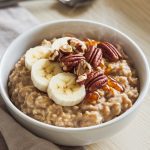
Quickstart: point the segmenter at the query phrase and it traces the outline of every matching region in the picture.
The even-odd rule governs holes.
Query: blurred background
[[[150,51],[146,51],[147,48],[150,42],[150,35],[149,37],[150,31],[150,0],[123,0],[125,1],[119,0],[89,0],[86,5],[85,5],[81,7],[73,6],[75,7],[66,7],[68,6],[62,4],[57,0],[36,0],[30,1],[26,0],[26,1],[20,3],[20,5],[26,8],[41,22],[51,21],[55,20],[64,19],[75,19],[75,18],[92,20],[104,23],[112,26],[126,33],[127,34],[137,42],[141,46],[142,46],[145,51],[145,53],[150,55]],[[73,0],[76,1],[80,1],[78,0]]]
[[[3,6],[10,4],[11,8],[16,2],[21,6],[25,8],[35,16],[40,23],[44,22],[63,19],[85,19],[92,20],[104,23],[114,27],[126,33],[127,34],[136,41],[139,45],[143,47],[143,49],[147,49],[148,46],[150,41],[149,32],[150,34],[150,0],[123,0],[125,1],[119,0],[0,0],[0,8]],[[150,54],[150,52],[145,50],[144,52],[147,54]]]

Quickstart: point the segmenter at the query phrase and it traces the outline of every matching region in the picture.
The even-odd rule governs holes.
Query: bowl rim
[[[43,128],[48,128],[59,131],[64,131],[69,132],[91,130],[99,128],[103,128],[112,124],[116,123],[126,117],[138,107],[144,99],[144,97],[146,94],[148,90],[150,81],[150,75],[149,66],[146,58],[143,52],[139,46],[128,36],[122,32],[115,28],[106,24],[94,21],[81,19],[61,19],[63,20],[51,21],[37,25],[33,27],[26,32],[23,33],[14,40],[7,49],[5,53],[2,57],[0,64],[0,68],[4,65],[3,62],[6,58],[5,58],[9,52],[9,48],[10,50],[17,42],[20,38],[25,36],[29,34],[31,31],[35,31],[39,29],[39,28],[43,28],[49,25],[62,23],[71,22],[75,22],[86,23],[101,26],[105,28],[107,28],[116,32],[123,37],[130,41],[134,46],[137,50],[143,60],[146,69],[146,73],[147,81],[144,85],[142,91],[140,93],[138,98],[132,107],[125,112],[119,116],[111,120],[104,123],[92,126],[87,127],[71,128],[61,127],[48,124],[39,121],[32,118],[25,114],[14,105],[11,101],[7,93],[4,88],[2,83],[0,79],[0,90],[0,91],[4,101],[8,109],[8,106],[10,110],[18,114],[19,117],[22,118],[30,123]],[[0,71],[0,78],[2,77],[2,71]]]

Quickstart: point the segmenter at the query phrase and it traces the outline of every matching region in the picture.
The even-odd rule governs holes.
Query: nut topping
[[[71,70],[75,68],[73,67],[76,67],[79,63],[80,61],[85,59],[85,57],[80,53],[78,54],[71,54],[66,56],[62,56],[60,60],[62,66],[64,71],[73,71]]]
[[[88,62],[95,68],[99,66],[102,59],[102,50],[99,48],[94,47],[96,46],[90,46],[86,53],[85,52],[85,57]]]
[[[72,39],[68,40],[68,44],[73,48],[74,52],[79,53],[84,53],[86,49],[87,49],[85,44],[83,44],[85,43],[80,41],[80,40],[73,38],[75,39]]]
[[[120,59],[121,57],[122,59],[122,56],[120,52],[116,49],[117,48],[110,43],[108,42],[101,42],[103,43],[99,43],[98,46],[99,47],[102,49],[103,56],[109,60],[112,61],[116,61]]]
[[[58,58],[60,54],[58,50],[55,50],[54,52],[50,54],[49,59],[49,60],[53,61],[57,59]]]
[[[60,51],[64,54],[68,54],[73,52],[73,51],[72,47],[68,44],[64,44],[64,45],[60,47]]]
[[[83,74],[87,74],[91,72],[92,70],[92,68],[90,64],[84,60],[80,61],[80,63],[78,65],[75,69],[74,73],[78,76],[82,75]]]
[[[107,78],[102,72],[96,71],[94,71],[90,73],[87,75],[87,81],[86,79],[85,84],[86,90],[91,92],[96,90],[102,87],[107,84]]]
[[[84,84],[84,83],[87,78],[87,74],[91,72],[92,70],[92,68],[90,64],[84,60],[81,60],[77,66],[74,70],[74,73],[78,76],[76,82],[80,84]]]
[[[83,85],[84,84],[86,79],[87,79],[87,74],[83,74],[79,76],[78,76],[76,80],[76,82],[80,84],[81,85]]]

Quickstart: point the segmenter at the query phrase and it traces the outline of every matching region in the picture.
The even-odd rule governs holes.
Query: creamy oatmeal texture
[[[74,41],[68,41],[69,45],[61,45],[61,51],[64,56],[60,57],[60,53],[56,49],[57,45],[54,45],[55,51],[49,55],[43,56],[52,61],[60,60],[61,66],[63,71],[58,70],[61,72],[65,71],[69,72],[73,72],[77,77],[76,82],[85,86],[86,91],[86,95],[84,99],[78,104],[71,106],[63,106],[58,104],[53,100],[49,96],[46,91],[42,91],[36,88],[31,78],[31,64],[28,63],[29,68],[25,63],[25,56],[21,57],[10,74],[8,82],[8,88],[10,97],[15,106],[21,110],[22,112],[35,119],[45,123],[57,126],[66,127],[83,127],[96,125],[110,120],[120,115],[132,106],[138,97],[139,93],[138,87],[139,83],[136,71],[132,64],[130,59],[124,54],[120,45],[116,45],[117,54],[113,46],[107,43],[109,42],[105,42],[104,45],[93,40],[88,39],[85,43],[90,49],[87,53],[84,51],[87,51],[85,45],[81,43],[78,46],[78,41],[74,39]],[[71,54],[73,50],[77,51],[78,59],[72,59],[75,64],[69,63],[70,59],[68,57],[68,55],[74,58]],[[53,45],[54,40],[50,41],[44,40],[42,45],[50,47]],[[94,47],[96,45],[100,47],[98,49]],[[110,50],[108,54],[106,47]],[[93,59],[89,57],[94,56]],[[75,42],[77,42],[75,46]]]

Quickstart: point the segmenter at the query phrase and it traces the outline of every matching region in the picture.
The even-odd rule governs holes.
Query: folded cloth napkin
[[[2,97],[0,97],[0,150],[51,150],[81,150],[85,149],[82,147],[70,147],[58,146],[54,144],[49,141],[40,138],[31,133],[19,124],[16,120],[11,117],[4,105],[2,99]],[[17,6],[15,7],[4,9],[0,9],[0,58],[1,58],[9,44],[11,43],[13,39],[17,37],[20,33],[24,32],[28,29],[34,25],[36,25],[38,22],[28,11],[23,8]]]

